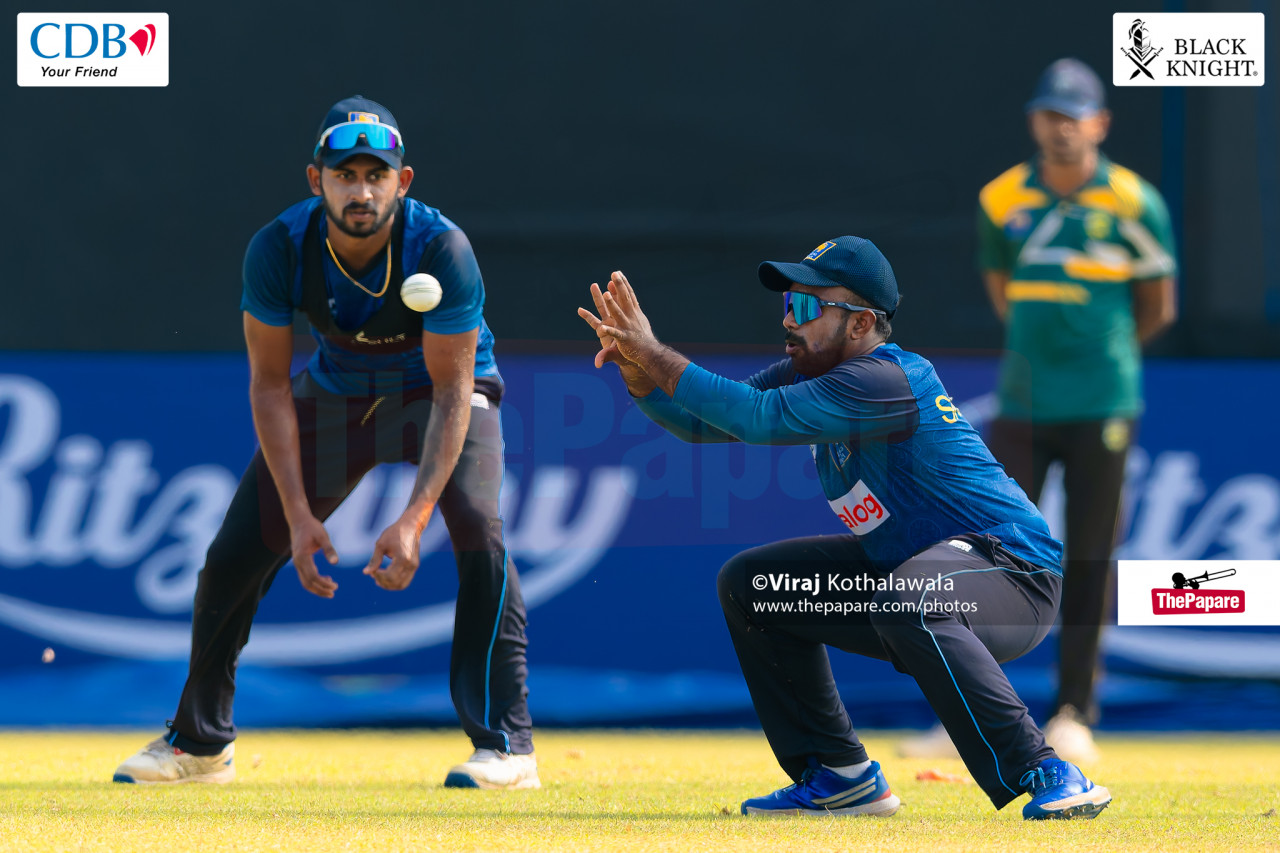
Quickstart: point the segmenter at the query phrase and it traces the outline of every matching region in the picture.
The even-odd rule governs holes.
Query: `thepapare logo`
[[[1128,560],[1121,557],[1117,565],[1117,625],[1280,626],[1280,560]]]
[[[1200,86],[1261,86],[1264,81],[1264,15],[1260,13],[1116,13],[1113,17],[1113,37],[1117,52],[1113,64],[1114,85]]]
[[[17,25],[18,86],[166,86],[168,82],[168,15],[164,13],[19,13]]]
[[[1174,589],[1156,588],[1151,590],[1153,615],[1211,614],[1218,613],[1245,613],[1245,590],[1222,589],[1218,590],[1199,590],[1202,584],[1234,576],[1238,573],[1234,567],[1219,570],[1206,571],[1199,575],[1189,577],[1181,572],[1174,572],[1171,578]]]

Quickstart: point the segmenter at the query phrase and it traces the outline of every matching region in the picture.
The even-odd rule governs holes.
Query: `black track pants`
[[[498,502],[503,466],[500,416],[496,403],[475,398],[464,448],[437,506],[450,533],[459,579],[450,673],[451,694],[463,728],[475,746],[525,754],[532,751],[531,725],[526,698],[526,616],[517,573],[505,547]],[[260,450],[245,472],[199,576],[195,602],[189,675],[172,726],[171,743],[193,754],[214,754],[237,736],[232,716],[238,655],[249,639],[252,620],[276,573],[290,558],[290,535],[274,483]],[[377,463],[417,462],[431,407],[429,388],[399,397],[341,397],[322,390],[304,373],[295,381],[294,394],[298,417],[304,484],[314,515],[325,520]]]

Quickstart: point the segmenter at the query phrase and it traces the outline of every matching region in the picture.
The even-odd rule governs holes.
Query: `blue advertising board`
[[[92,355],[0,354],[0,725],[155,725],[171,716],[185,675],[192,597],[203,557],[254,447],[244,358],[232,355]],[[530,702],[536,724],[751,724],[755,721],[715,597],[715,572],[736,551],[775,539],[841,531],[820,493],[808,447],[689,446],[665,435],[635,408],[612,367],[598,371],[582,356],[520,356],[500,359],[508,394],[502,408],[507,457],[502,513],[530,612]],[[327,524],[341,560],[332,573],[341,587],[333,601],[313,597],[284,569],[261,607],[240,668],[237,720],[243,726],[453,723],[447,688],[456,576],[444,526],[437,516],[423,535],[424,561],[408,591],[384,592],[360,573],[380,532],[405,506],[414,470],[403,466],[376,468]],[[1273,440],[1280,402],[1262,389],[1280,388],[1280,364],[1264,362],[1156,362],[1146,371],[1148,409],[1131,459],[1120,555],[1132,559],[1280,559],[1280,455]],[[1106,634],[1105,726],[1152,728],[1280,728],[1280,630],[1112,628]],[[856,725],[927,725],[933,717],[913,681],[884,663],[832,652],[833,666]],[[965,416],[977,425],[993,411],[994,360],[940,356],[938,371]],[[1034,713],[1050,701],[1053,639],[1006,669]],[[738,378],[764,366],[765,356],[722,356],[699,359],[707,368]],[[1053,526],[1061,523],[1062,491],[1051,482],[1041,503]],[[1226,657],[1241,664],[1228,681],[1216,664]]]

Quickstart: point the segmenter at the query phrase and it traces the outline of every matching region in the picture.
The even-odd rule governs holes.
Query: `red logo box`
[[[1152,606],[1154,615],[1222,614],[1231,613],[1243,613],[1245,609],[1245,591],[1224,589],[1219,590],[1167,589],[1152,589]]]

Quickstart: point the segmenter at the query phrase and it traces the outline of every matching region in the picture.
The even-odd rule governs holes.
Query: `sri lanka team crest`
[[[803,259],[806,261],[814,261],[837,244],[833,241],[826,241],[817,247]]]
[[[381,123],[379,118],[376,114],[354,111],[348,113],[348,122]]]

